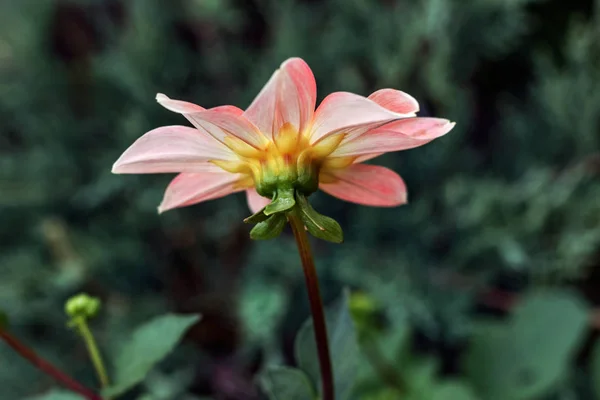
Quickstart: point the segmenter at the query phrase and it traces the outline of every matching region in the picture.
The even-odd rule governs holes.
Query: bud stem
[[[302,221],[297,213],[297,209],[295,207],[288,215],[288,219],[290,223],[298,248],[305,276],[306,285],[309,297],[319,361],[322,384],[322,400],[334,400],[334,388],[333,375],[328,343],[328,338],[323,305],[320,293],[319,284],[309,240]]]
[[[22,343],[16,338],[6,331],[0,328],[0,338],[6,342],[9,346],[36,367],[59,382],[67,388],[72,391],[79,394],[88,400],[103,400],[100,396],[76,381],[39,356],[32,350]]]
[[[102,388],[106,388],[110,385],[108,375],[99,350],[92,332],[90,330],[85,317],[82,316],[71,319],[85,343],[89,354],[95,369]]]

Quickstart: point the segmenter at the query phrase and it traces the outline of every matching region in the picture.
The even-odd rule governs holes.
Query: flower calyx
[[[293,189],[278,189],[278,190],[272,202],[264,208],[255,214],[246,218],[243,222],[255,225],[250,234],[251,238],[257,240],[265,240],[274,238],[280,235],[287,221],[289,215],[294,215],[300,218],[304,225],[306,230],[312,235],[317,238],[335,243],[341,243],[343,240],[343,232],[340,225],[333,219],[323,215],[314,210],[308,201],[307,197],[301,192]]]

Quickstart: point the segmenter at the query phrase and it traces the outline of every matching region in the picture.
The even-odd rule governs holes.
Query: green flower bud
[[[65,310],[66,314],[72,318],[80,317],[87,318],[91,318],[95,316],[99,311],[101,306],[101,302],[98,298],[92,297],[84,293],[72,297],[66,302],[65,306]]]
[[[349,309],[360,339],[362,339],[376,335],[380,332],[382,311],[381,305],[371,296],[364,292],[358,291],[351,293],[349,301]]]

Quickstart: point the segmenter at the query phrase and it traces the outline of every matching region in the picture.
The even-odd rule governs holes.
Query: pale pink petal
[[[271,199],[260,196],[254,188],[251,188],[246,191],[248,205],[252,213],[254,214],[258,212],[268,205],[271,201]]]
[[[364,205],[383,207],[391,207],[401,205],[407,203],[407,195],[405,183],[399,175],[387,168],[379,166],[360,164],[355,164],[341,170],[326,171],[322,173],[321,180],[328,183],[320,183],[319,187],[327,193],[343,200]]]
[[[228,113],[235,115],[243,115],[244,111],[241,109],[235,106],[227,105],[223,105],[225,106],[219,106],[208,109],[211,111],[219,112]]]
[[[245,112],[245,116],[257,126],[267,137],[274,137],[285,123],[289,123],[301,133],[312,119],[316,102],[316,83],[312,72],[308,65],[300,58],[291,58],[284,62],[267,83]]]
[[[358,156],[357,157],[353,162],[355,164],[361,163],[365,161],[370,160],[374,158],[378,157],[386,153],[368,153],[370,154],[366,154]]]
[[[184,101],[171,99],[162,93],[157,93],[156,98],[157,102],[169,110],[178,113],[184,114],[188,114],[196,112],[205,111],[206,109],[202,107],[192,103]]]
[[[166,108],[174,112],[182,114],[197,128],[208,133],[219,141],[224,141],[227,136],[234,136],[257,148],[263,147],[267,141],[255,125],[245,118],[237,107],[231,106],[222,106],[207,110],[202,107],[183,101],[173,100],[160,93],[157,97],[157,101]]]
[[[445,119],[435,118],[409,118],[392,122],[375,129],[371,130],[360,136],[348,141],[343,141],[340,145],[330,156],[335,157],[354,156],[375,153],[383,153],[409,149],[421,146],[447,133],[453,128],[455,124]]]
[[[387,88],[388,89],[381,89],[371,94],[368,98],[385,108],[397,113],[414,116],[419,110],[419,104],[413,97],[401,91]]]
[[[220,169],[212,169],[214,170],[197,173],[182,173],[172,180],[165,192],[164,197],[158,209],[159,213],[172,209],[187,206],[201,202],[218,198],[246,189],[239,183],[243,179],[243,175],[230,173]]]
[[[316,110],[311,130],[310,136],[312,144],[330,135],[337,133],[344,133],[347,141],[361,135],[369,130],[399,119],[406,116],[393,112],[381,106],[375,102],[362,96],[345,92],[335,92],[326,97]]]
[[[209,160],[229,160],[236,159],[235,154],[227,147],[212,137],[193,128],[181,126],[165,126],[150,131],[139,138],[127,149],[115,163],[112,169],[112,173],[153,173],[186,172],[202,171],[207,169]]]
[[[171,99],[162,93],[157,93],[156,98],[157,102],[162,105],[169,110],[178,113],[185,114],[189,114],[197,112],[206,111],[207,109],[195,104],[189,102],[178,100]],[[236,115],[241,115],[245,112],[243,110],[235,106],[229,105],[225,105],[223,106],[219,106],[208,109],[209,110],[219,112],[230,113]]]

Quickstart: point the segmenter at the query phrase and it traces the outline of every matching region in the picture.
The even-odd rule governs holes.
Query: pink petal
[[[205,111],[206,109],[202,107],[189,102],[178,100],[171,99],[162,93],[157,93],[156,98],[157,102],[169,110],[178,113],[184,114],[188,114],[196,112]]]
[[[240,112],[239,108],[232,106],[222,106],[207,110],[202,107],[183,101],[173,100],[162,94],[157,94],[157,101],[166,108],[170,110],[184,115],[194,126],[203,131],[207,132],[219,141],[223,141],[226,137],[232,135],[255,147],[260,148],[266,144],[267,140],[258,130],[256,126],[246,119]]]
[[[353,164],[357,164],[380,156],[384,154],[385,153],[368,153],[370,154],[366,154],[358,156],[353,162]]]
[[[266,198],[258,194],[254,188],[251,188],[246,191],[248,205],[250,209],[253,214],[258,212],[268,205],[271,201],[271,199]]]
[[[319,187],[327,193],[343,200],[369,206],[388,207],[398,206],[407,202],[407,195],[405,183],[399,175],[387,168],[379,166],[360,164],[355,164],[341,170],[327,171],[321,174],[322,181],[334,183],[320,183]]]
[[[371,94],[368,98],[379,104],[383,107],[399,114],[414,115],[419,111],[419,104],[413,97],[401,91],[393,89],[381,89]]]
[[[305,129],[312,118],[316,102],[316,81],[310,68],[301,58],[291,58],[284,62],[267,83],[245,112],[245,116],[257,126],[267,137],[274,137],[285,123],[289,123],[301,132]]]
[[[447,133],[456,125],[445,119],[435,118],[409,118],[392,122],[367,132],[359,137],[347,141],[343,141],[340,145],[331,155],[331,157],[339,157],[363,155],[373,153],[383,153],[409,149],[421,146]]]
[[[221,106],[210,108],[209,110],[211,111],[227,113],[240,116],[245,112],[241,109],[237,107],[229,105],[223,105],[225,106]]]
[[[322,139],[336,133],[345,133],[347,140],[359,136],[369,130],[380,126],[384,124],[404,117],[404,115],[393,112],[383,107],[371,100],[355,94],[344,92],[336,92],[327,96],[319,106],[315,113],[314,119],[311,131],[311,145]]]
[[[165,126],[150,131],[135,141],[121,156],[112,167],[112,173],[147,173],[192,172],[206,170],[212,164],[208,164],[208,160],[227,160],[236,159],[235,154],[227,147],[210,136],[190,127],[176,126]]]
[[[182,173],[172,180],[165,192],[164,197],[158,209],[159,213],[172,209],[187,206],[201,202],[222,197],[245,189],[246,188],[239,184],[244,175],[230,173],[220,169],[216,168],[210,171],[195,173]]]

